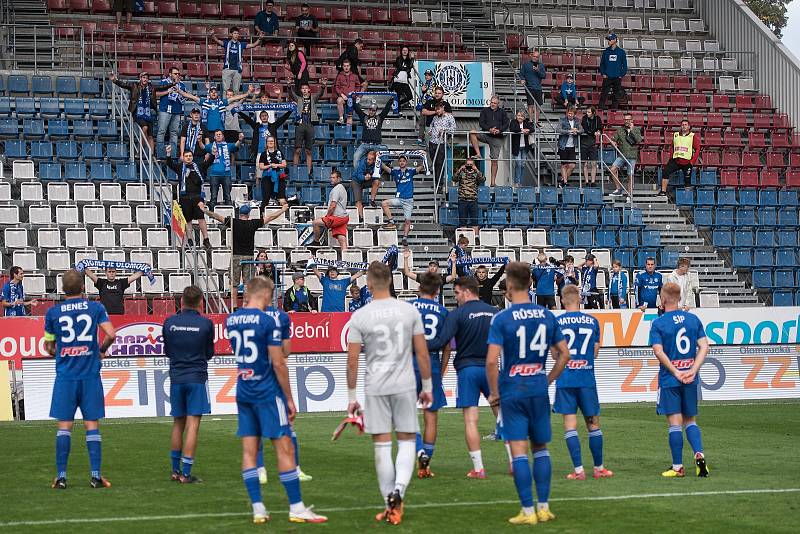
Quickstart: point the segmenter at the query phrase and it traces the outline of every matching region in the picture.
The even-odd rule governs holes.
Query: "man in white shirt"
[[[328,210],[325,216],[313,221],[314,241],[308,245],[312,247],[320,247],[320,237],[324,228],[331,229],[331,235],[339,242],[342,252],[347,251],[347,227],[349,220],[347,209],[347,205],[348,193],[342,182],[341,172],[335,169],[331,171],[330,180],[333,187],[329,194],[329,205]]]
[[[681,295],[679,307],[685,311],[695,306],[695,292],[699,289],[696,283],[692,279],[689,273],[690,261],[688,258],[679,258],[676,269],[669,275],[666,282],[674,283],[680,286],[681,290]]]

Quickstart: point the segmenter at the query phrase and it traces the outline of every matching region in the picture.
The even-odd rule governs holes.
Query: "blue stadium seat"
[[[44,118],[57,118],[61,116],[60,101],[58,98],[40,98],[40,116]]]
[[[606,207],[602,211],[602,226],[622,226],[622,215],[619,209]]]
[[[562,190],[562,205],[575,206],[581,205],[581,193],[579,188],[575,187],[564,187]]]
[[[722,206],[737,206],[736,190],[732,188],[720,188],[717,192],[717,205]]]
[[[487,212],[486,210],[479,207],[478,212],[478,225],[481,226],[486,226],[490,224],[488,219]]]
[[[661,247],[661,235],[660,231],[656,230],[643,230],[642,233],[642,245],[648,247]]]
[[[477,201],[480,206],[488,206],[492,201],[492,193],[490,188],[486,186],[479,186],[477,193]]]
[[[719,227],[722,226],[735,226],[735,212],[734,208],[718,208],[715,213],[715,226]]]
[[[32,159],[37,160],[49,160],[53,159],[53,146],[52,142],[48,141],[33,141],[31,144],[30,155]]]
[[[247,161],[256,159],[254,154],[251,158],[250,147],[249,143],[242,143],[236,152],[236,159],[240,161]]]
[[[773,292],[773,297],[772,306],[793,306],[794,304],[793,300],[794,292],[790,290],[777,290]]]
[[[696,199],[695,204],[698,206],[712,206],[716,204],[715,195],[715,190],[711,188],[698,188],[696,192]]]
[[[533,224],[537,226],[544,226],[549,227],[553,226],[553,210],[550,208],[536,208],[534,212],[535,218]]]
[[[309,176],[307,167],[303,165],[289,167],[290,171],[289,172],[290,181],[306,182],[310,182],[310,178]],[[321,183],[325,182],[321,180],[317,180]]]
[[[53,94],[53,90],[52,79],[50,76],[33,76],[32,81],[32,91],[33,95]]]
[[[701,170],[699,180],[701,186],[706,185],[712,185],[716,186],[719,183],[718,178],[718,174],[716,170],[712,169]]]
[[[761,189],[759,193],[759,205],[763,207],[768,207],[779,206],[778,191],[774,189]]]
[[[12,108],[12,102],[11,98],[7,97],[0,97],[0,115],[7,116],[11,114]]]
[[[762,226],[774,227],[778,226],[778,208],[774,207],[763,207],[757,210],[758,215],[759,223]]]
[[[97,134],[99,139],[103,141],[115,141],[119,139],[119,134],[115,122],[111,120],[102,119],[97,122]]]
[[[93,121],[88,119],[77,119],[72,121],[73,127],[73,134],[77,140],[87,140],[94,139],[95,135],[95,131]]]
[[[87,171],[86,166],[84,162],[77,162],[73,161],[65,163],[64,168],[64,179],[68,180],[81,181],[87,181]]]
[[[72,161],[77,159],[78,157],[77,143],[73,141],[57,141],[56,144],[56,156],[58,160],[65,161]]]
[[[508,186],[497,186],[494,191],[495,197],[495,203],[503,205],[509,205],[513,204],[513,188]]]
[[[778,225],[785,227],[798,227],[798,213],[796,208],[781,208],[778,213]]]
[[[88,96],[97,96],[101,94],[100,87],[100,82],[98,79],[88,78],[80,78],[80,94]]]
[[[9,75],[8,78],[8,89],[9,93],[21,93],[28,94],[30,90],[28,77],[25,75]]]
[[[550,206],[554,206],[559,204],[558,191],[555,187],[547,186],[542,186],[539,191],[539,203],[543,205]]]
[[[0,94],[4,94],[7,90],[5,76],[1,75],[0,76]]]
[[[675,191],[676,196],[676,200],[675,202],[677,206],[694,206],[694,189],[690,188],[677,188]]]
[[[17,138],[19,135],[19,124],[17,118],[0,118],[0,138]]]
[[[614,248],[618,246],[617,241],[617,232],[614,230],[599,228],[595,233],[596,246],[602,248]]]
[[[510,213],[511,221],[511,225],[514,226],[527,227],[531,225],[531,210],[528,208],[512,208]]]
[[[773,249],[769,248],[756,248],[754,251],[753,267],[771,267],[775,265],[775,259]]]
[[[709,208],[695,208],[693,213],[694,223],[697,227],[709,227],[713,226],[712,215],[712,210]]]
[[[619,232],[619,245],[622,247],[630,247],[635,248],[639,246],[639,233],[637,230],[629,229],[620,229]]]
[[[343,182],[348,182],[352,180],[352,175],[354,170],[351,165],[344,165],[337,168],[341,174]],[[329,172],[328,176],[331,174]]]
[[[636,260],[634,267],[638,269],[643,269],[645,266],[646,258],[651,257],[658,259],[658,249],[648,248],[641,248],[637,250],[635,258]]]
[[[328,161],[341,161],[344,159],[344,155],[343,150],[341,145],[324,145],[324,159]]]
[[[457,226],[458,222],[458,217],[457,208],[448,207],[440,206],[439,211],[439,221],[441,225],[446,226]]]
[[[548,238],[552,246],[558,248],[568,248],[571,246],[570,239],[570,231],[563,229],[552,229],[548,234]]]
[[[756,246],[761,247],[771,247],[775,246],[775,232],[771,229],[765,229],[761,228],[756,230],[756,238],[755,242]]]
[[[600,217],[598,209],[594,208],[582,208],[578,210],[578,224],[584,226],[598,226],[600,223]]]
[[[170,168],[163,164],[162,168],[166,176],[167,181],[171,183],[177,183],[177,174]],[[260,188],[256,188],[253,193],[255,199],[255,195],[260,195]],[[147,178],[143,175],[148,173],[147,168],[143,169],[143,173],[142,180]]]
[[[588,187],[583,189],[583,200],[585,205],[590,206],[602,206],[604,203],[602,192],[600,188],[594,187]]]
[[[62,178],[61,167],[60,163],[46,162],[40,162],[37,176],[41,181],[60,181]]]
[[[795,269],[788,268],[790,269],[777,269],[774,273],[774,287],[785,288],[791,288],[795,287]]]
[[[103,151],[102,144],[98,142],[91,141],[87,142],[81,142],[81,154],[83,159],[96,160],[103,159]]]
[[[531,187],[520,187],[517,192],[517,201],[519,205],[526,206],[531,209],[536,202],[536,196],[535,189]]]
[[[26,139],[35,139],[40,140],[44,138],[45,134],[44,120],[40,119],[25,119],[23,122],[23,137]]]
[[[732,234],[731,230],[727,229],[715,229],[712,234],[712,243],[714,247],[723,249],[727,249],[733,247],[732,238]]]
[[[124,143],[109,143],[106,147],[108,160],[117,161],[122,161],[128,159],[128,145]]]
[[[634,259],[633,249],[623,248],[616,248],[613,253],[613,258],[620,261],[623,266],[628,266],[633,265]]]
[[[744,249],[733,248],[732,251],[732,259],[733,267],[739,269],[743,269],[747,270],[752,268],[752,250],[748,248]]]
[[[255,174],[256,172],[255,165],[241,165],[239,176],[241,182],[245,182],[251,184],[255,184]]]
[[[773,287],[772,273],[771,269],[757,268],[752,271],[752,284],[754,288],[764,289],[768,289]]]
[[[33,117],[37,114],[36,103],[35,98],[23,97],[19,97],[15,99],[16,112],[19,117],[24,118]]]
[[[139,181],[137,174],[137,167],[135,163],[117,163],[115,167],[115,171],[117,180],[127,182],[135,182]]]
[[[755,209],[753,208],[740,208],[736,210],[736,226],[755,226],[756,222]]]
[[[26,141],[18,140],[9,140],[5,142],[5,154],[6,158],[23,159],[27,157],[27,145]]]
[[[85,115],[85,104],[83,99],[77,98],[68,98],[64,100],[64,112],[67,118],[83,118]]]
[[[754,238],[752,230],[746,229],[738,229],[734,231],[734,246],[738,248],[747,247],[751,248],[755,246]]]
[[[96,161],[92,161],[90,164],[90,179],[94,181],[111,181],[113,178],[112,168],[110,162]]]
[[[493,226],[506,226],[508,223],[508,210],[505,208],[490,208],[488,211],[489,224]]]
[[[595,244],[593,236],[593,232],[591,228],[582,228],[578,227],[574,232],[574,246],[576,247],[589,249],[595,246]]]
[[[799,205],[798,196],[798,191],[789,189],[779,191],[779,205],[783,207],[795,207]]]
[[[110,110],[108,101],[101,99],[90,99],[89,102],[89,115],[94,118],[105,118],[109,116]]]
[[[323,182],[327,183],[330,179],[330,174],[333,167],[326,165],[318,165],[313,167],[313,180],[317,182],[323,183]],[[304,173],[306,175],[306,179],[311,179],[307,176],[307,172],[298,174],[298,179],[302,181]]]
[[[576,213],[574,209],[568,209],[562,208],[556,210],[556,224],[560,226],[576,226],[577,222],[576,217]]]
[[[71,76],[58,76],[56,80],[56,94],[60,96],[69,96],[76,95],[78,91],[77,85],[75,77]]]
[[[626,226],[644,227],[643,216],[643,211],[639,208],[626,208],[622,210],[622,218],[623,216],[622,224]]]
[[[49,119],[46,124],[48,138],[52,140],[64,139],[69,137],[69,123],[63,119]]]
[[[775,253],[775,260],[774,265],[778,267],[797,267],[797,256],[794,248],[778,248]]]
[[[791,230],[778,230],[778,246],[785,247],[798,247],[798,235],[797,230],[793,229]]]
[[[318,205],[322,203],[321,191],[319,187],[314,186],[310,187],[301,187],[301,195],[304,203],[314,205]]]
[[[739,189],[739,204],[746,207],[749,206],[753,206],[753,207],[758,205],[758,191],[755,189]]]
[[[352,141],[353,137],[352,125],[344,125],[336,124],[333,129],[333,139],[336,141],[344,141],[348,142]],[[329,138],[329,135],[326,135],[322,138],[326,140]]]
[[[458,201],[458,188],[455,186],[449,186],[448,189],[447,198],[447,202],[450,203],[457,203]]]
[[[662,269],[668,268],[673,269],[677,266],[677,262],[680,255],[679,251],[674,250],[662,249],[660,255],[660,265]]]

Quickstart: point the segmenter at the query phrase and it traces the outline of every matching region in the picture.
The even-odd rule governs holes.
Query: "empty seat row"
[[[766,207],[764,208],[716,208],[694,208],[693,215],[695,225],[699,227],[728,227],[741,226],[754,227],[758,226],[798,228],[798,212],[796,208],[782,208]]]
[[[108,100],[97,98],[86,99],[76,98],[68,98],[62,99],[58,98],[8,97],[0,97],[0,115],[7,116],[14,114],[21,117],[33,117],[38,115],[58,117],[63,115],[69,118],[83,118],[87,116],[94,118],[107,118],[110,114],[110,105]]]
[[[6,76],[0,75],[0,94],[31,94],[36,96],[47,95],[54,95],[67,96],[80,94],[87,96],[99,96],[101,92],[101,81],[93,78],[77,78],[73,76],[56,76],[54,81],[53,76],[43,75],[35,75],[30,78],[26,75],[12,75]]]
[[[22,124],[22,136],[26,139],[42,139],[46,137],[51,140],[67,139],[73,136],[76,140],[95,139],[110,141],[117,140],[120,135],[116,123],[111,120],[103,119],[96,121],[89,119],[76,119],[72,120],[60,119],[23,119]],[[0,138],[8,138],[15,139],[20,137],[20,122],[15,116],[10,118],[0,118]]]

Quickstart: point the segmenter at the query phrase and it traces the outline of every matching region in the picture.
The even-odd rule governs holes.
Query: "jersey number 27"
[[[578,336],[582,336],[583,340],[581,344],[580,353],[582,355],[587,355],[587,349],[593,333],[593,330],[588,328],[579,328],[576,335],[575,331],[571,329],[563,329],[562,332],[567,339],[570,355],[574,356],[578,354],[578,350],[574,347],[577,337]]]

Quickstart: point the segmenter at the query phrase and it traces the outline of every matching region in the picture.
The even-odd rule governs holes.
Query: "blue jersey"
[[[532,303],[513,304],[493,317],[488,338],[488,345],[498,345],[502,348],[499,377],[499,392],[502,400],[531,397],[548,397],[548,386],[546,370],[546,362],[551,347],[564,339],[563,335],[554,315],[544,307]]]
[[[555,296],[555,279],[556,275],[560,270],[558,267],[548,263],[532,265],[532,277],[536,287],[536,296]]]
[[[637,308],[646,304],[650,308],[655,308],[659,292],[663,285],[663,277],[661,273],[655,271],[651,274],[646,271],[642,271],[635,276],[634,285]]]
[[[464,303],[447,315],[444,326],[434,339],[429,341],[429,346],[441,348],[454,337],[456,341],[456,355],[453,361],[453,365],[457,371],[470,366],[485,366],[488,347],[487,340],[492,319],[498,312],[497,308],[479,300],[473,300]]]
[[[657,344],[662,345],[664,352],[678,370],[685,371],[692,367],[697,351],[697,340],[707,337],[702,323],[696,315],[680,310],[676,310],[666,313],[652,322],[651,326],[649,344],[653,345]],[[659,387],[665,388],[682,386],[681,382],[662,365],[659,370]],[[695,378],[695,384],[699,379],[699,373]]]
[[[0,294],[0,300],[7,302],[14,302],[18,300],[24,300],[24,290],[22,282],[13,285],[9,280],[4,285]],[[25,305],[16,305],[5,308],[4,314],[6,317],[25,316]]]
[[[399,168],[393,168],[391,172],[391,177],[395,180],[397,191],[397,197],[401,199],[413,199],[413,193],[414,189],[413,182],[413,178],[416,174],[416,170],[408,167],[403,170]]]
[[[201,115],[201,121],[212,135],[215,130],[224,130],[224,115],[227,109],[228,103],[228,99],[217,99],[213,100],[206,98],[200,99]]]
[[[177,115],[183,115],[183,103],[186,99],[174,89],[173,89],[159,99],[159,111]],[[174,87],[183,91],[187,90],[183,82],[177,82]],[[162,84],[165,85],[172,83],[171,78],[166,78],[162,80]]]
[[[436,301],[423,298],[419,298],[409,302],[421,313],[423,326],[425,330],[425,339],[428,341],[434,340],[444,325],[448,312],[446,308]],[[434,374],[441,374],[441,362],[439,350],[432,350],[432,345],[428,346],[431,363],[431,372]],[[417,370],[417,362],[415,357],[413,363],[415,371]]]
[[[281,341],[291,340],[291,319],[288,313],[278,309],[273,306],[268,306],[265,313],[270,316],[275,320],[281,331]]]
[[[557,321],[566,340],[569,348],[570,358],[562,374],[557,378],[557,387],[586,387],[595,388],[596,384],[594,372],[594,361],[596,345],[600,343],[600,334],[599,321],[590,315],[578,311],[564,313],[558,317]]]
[[[269,346],[282,346],[282,334],[281,325],[272,317],[263,311],[252,308],[241,308],[226,318],[226,334],[230,341],[238,366],[238,374],[236,398],[238,402],[256,403],[270,401],[283,393],[273,369],[269,355]]]
[[[99,351],[98,330],[99,325],[110,321],[102,304],[72,297],[49,309],[45,318],[45,341],[56,341],[56,374],[58,378],[66,380],[80,380],[99,377],[101,364]]]
[[[323,299],[321,312],[345,312],[344,308],[345,296],[351,282],[350,276],[343,278],[331,279],[326,275],[321,278],[321,283],[323,290]]]
[[[180,312],[167,318],[164,323],[162,331],[165,355],[170,359],[169,376],[172,384],[204,383],[208,380],[207,363],[214,355],[214,326],[212,321],[195,310],[184,309]]]

